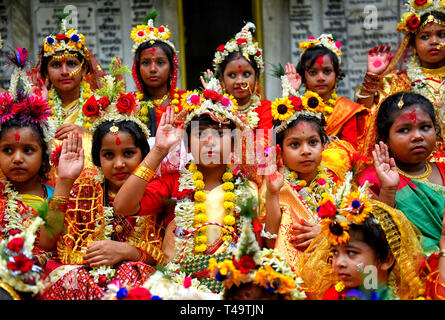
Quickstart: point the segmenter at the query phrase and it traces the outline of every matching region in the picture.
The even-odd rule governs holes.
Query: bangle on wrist
[[[265,224],[263,224],[263,227],[260,235],[265,238],[268,239],[276,239],[278,235],[276,234],[272,234],[269,232],[265,231]]]
[[[150,182],[155,175],[155,171],[150,168],[141,164],[133,171],[133,173],[132,174],[148,182]]]

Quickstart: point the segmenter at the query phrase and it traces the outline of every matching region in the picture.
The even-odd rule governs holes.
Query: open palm
[[[83,168],[84,162],[84,152],[82,146],[82,137],[75,133],[69,134],[67,139],[63,140],[62,149],[59,160],[58,174],[60,178],[65,179],[75,180],[80,174]]]
[[[383,44],[381,47],[377,46],[370,50],[368,54],[367,70],[372,73],[380,75],[386,70],[388,66],[391,62],[394,56],[390,52],[390,46],[385,47]]]
[[[177,124],[175,120],[174,108],[172,106],[168,106],[166,110],[162,115],[156,134],[156,139],[155,143],[159,149],[160,148],[168,153],[171,150],[177,145],[179,144],[184,134],[184,128],[183,124]]]
[[[400,182],[400,177],[396,166],[395,161],[389,154],[387,145],[382,142],[378,142],[380,143],[375,145],[375,150],[372,152],[374,160],[374,165],[378,178],[381,183],[382,187],[389,188],[397,188]]]
[[[302,79],[300,75],[297,72],[295,66],[291,63],[290,62],[286,64],[285,69],[285,74],[290,84],[294,90],[298,91],[302,83]]]

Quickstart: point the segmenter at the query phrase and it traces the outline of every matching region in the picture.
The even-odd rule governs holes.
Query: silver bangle
[[[263,226],[260,236],[261,234],[261,237],[268,239],[276,239],[278,235],[276,234],[272,234],[269,232],[265,231],[265,224],[263,224]]]

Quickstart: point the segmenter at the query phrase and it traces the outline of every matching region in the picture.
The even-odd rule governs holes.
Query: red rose
[[[97,101],[94,95],[92,95],[84,104],[82,110],[85,116],[89,117],[98,116],[99,114],[99,106]]]
[[[237,42],[237,43],[239,46],[245,43],[247,43],[247,39],[241,38],[242,39],[238,39]]]
[[[416,30],[418,27],[420,23],[420,19],[416,16],[414,14],[407,22],[407,27],[411,30]]]
[[[245,255],[240,258],[239,262],[238,262],[234,259],[233,258],[233,263],[235,267],[241,271],[241,273],[245,274],[249,273],[250,270],[255,268],[256,266],[256,264],[252,257],[248,255]]]
[[[99,104],[100,110],[104,110],[109,106],[110,102],[108,98],[109,97],[101,97],[97,102],[98,106]]]
[[[57,40],[62,41],[60,40],[65,40],[66,36],[65,34],[58,34],[56,37]]]
[[[415,4],[419,6],[422,6],[427,3],[427,0],[415,0]]]
[[[294,106],[297,111],[301,111],[303,108],[302,101],[300,97],[292,96],[290,96],[289,99],[292,103],[293,107]]]
[[[261,50],[258,49],[256,55],[256,56],[260,57],[258,56],[261,56],[262,53]]]
[[[149,290],[145,288],[141,287],[138,287],[131,289],[126,298],[126,300],[150,300],[151,298],[151,294]]]
[[[135,97],[132,93],[124,94],[120,93],[120,97],[117,101],[116,106],[119,112],[124,113],[130,114],[132,112],[136,105],[136,101]]]
[[[211,90],[204,90],[203,93],[205,98],[210,99],[213,101],[217,101],[221,100],[222,97],[223,96],[215,91]]]
[[[23,231],[16,229],[14,230],[10,230],[9,232],[9,236],[13,236],[21,233]]]
[[[217,51],[222,52],[226,51],[225,50],[225,45],[220,45],[217,49]]]
[[[106,275],[102,274],[101,274],[98,279],[98,285],[102,287],[105,287],[107,283],[107,279]]]
[[[161,26],[161,27],[158,28],[158,32],[162,32],[161,33],[165,31],[165,28]]]
[[[24,239],[20,237],[15,237],[17,238],[13,238],[7,245],[8,249],[12,251],[17,253],[20,252],[23,247],[24,241]]]
[[[331,218],[335,217],[337,209],[337,207],[331,202],[333,201],[328,200],[328,201],[324,203],[324,204],[317,208],[318,216],[321,218]]]
[[[24,255],[22,254],[14,257],[14,261],[9,261],[7,267],[11,270],[16,271],[20,271],[24,273],[30,271],[33,265],[33,260],[29,259]]]

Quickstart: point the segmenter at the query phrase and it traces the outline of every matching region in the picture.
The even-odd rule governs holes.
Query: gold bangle
[[[439,259],[441,257],[445,257],[445,249],[441,249],[438,254]]]
[[[132,174],[148,182],[150,182],[155,175],[156,174],[155,171],[148,167],[142,166],[144,165],[139,165],[134,171]]]

